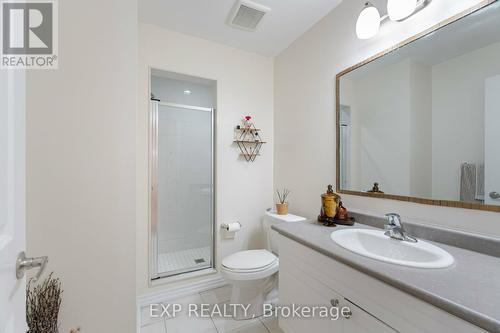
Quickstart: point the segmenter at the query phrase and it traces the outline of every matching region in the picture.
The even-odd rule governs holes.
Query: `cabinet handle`
[[[330,303],[333,307],[337,307],[339,304],[339,300],[337,299],[332,299],[331,298]]]
[[[345,313],[342,313],[345,319],[350,319],[352,316],[352,310],[349,310],[349,311],[344,314]]]

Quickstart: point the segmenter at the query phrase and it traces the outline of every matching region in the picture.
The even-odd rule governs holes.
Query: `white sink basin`
[[[405,266],[421,268],[444,268],[452,265],[454,261],[453,257],[449,253],[438,247],[429,243],[419,239],[417,243],[396,240],[384,235],[384,231],[365,229],[342,229],[331,233],[331,239],[340,246],[355,253],[374,259],[394,264]]]

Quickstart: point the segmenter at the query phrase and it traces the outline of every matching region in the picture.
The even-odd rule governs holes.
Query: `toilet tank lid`
[[[275,211],[268,210],[270,211],[266,211],[266,214],[270,216],[271,218],[284,222],[301,222],[306,220],[306,218],[299,216],[291,214],[282,215],[278,215]]]

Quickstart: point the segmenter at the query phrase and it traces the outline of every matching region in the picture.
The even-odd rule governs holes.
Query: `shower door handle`
[[[495,191],[491,192],[490,191],[489,195],[491,199],[500,199],[500,193],[499,193]]]

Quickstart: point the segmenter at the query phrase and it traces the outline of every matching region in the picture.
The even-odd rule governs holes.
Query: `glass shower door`
[[[156,229],[153,245],[156,249],[156,257],[153,266],[153,278],[169,276],[212,267],[213,263],[213,218],[214,214],[213,177],[213,109],[164,103],[153,101],[153,129],[156,129],[153,152],[155,162],[153,176],[152,217],[153,231]]]

